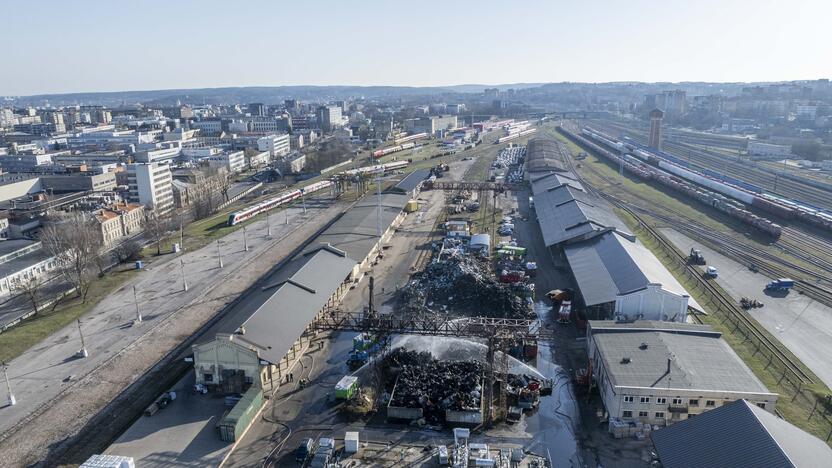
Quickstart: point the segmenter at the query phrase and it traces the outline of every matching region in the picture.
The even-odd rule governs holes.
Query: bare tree
[[[113,250],[117,260],[120,263],[124,263],[137,260],[141,257],[142,246],[134,239],[125,239],[117,244]]]
[[[190,188],[189,189],[189,200],[192,212],[195,219],[202,219],[212,214],[216,210],[214,192],[212,184],[207,182]]]
[[[229,202],[229,197],[228,193],[231,187],[231,178],[230,174],[223,172],[216,174],[216,182],[218,189],[222,195],[225,202]]]
[[[48,221],[41,235],[41,240],[46,251],[56,258],[59,270],[66,280],[76,288],[76,294],[85,301],[91,281],[89,273],[89,269],[95,262],[101,246],[100,227],[93,217],[83,213],[74,213],[66,217]]]
[[[145,231],[155,244],[157,249],[157,255],[161,255],[161,245],[167,237],[171,227],[171,218],[165,214],[161,214],[155,210],[146,211]]]
[[[40,310],[40,290],[46,281],[46,276],[33,274],[32,276],[20,280],[14,283],[13,289],[26,297],[31,304],[34,312],[37,316]]]

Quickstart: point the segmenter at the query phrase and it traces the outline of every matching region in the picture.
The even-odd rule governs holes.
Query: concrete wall
[[[615,305],[615,316],[620,317],[624,320],[637,320],[635,319],[662,321],[685,322],[688,307],[689,297],[676,294],[665,290],[658,284],[652,284],[643,289],[633,293],[617,297]]]
[[[40,178],[31,178],[23,180],[0,185],[0,201],[5,201],[24,196],[25,195],[43,191],[43,186]]]

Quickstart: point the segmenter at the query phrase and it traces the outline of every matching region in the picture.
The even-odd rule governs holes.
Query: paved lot
[[[242,230],[232,233],[221,241],[224,269],[218,268],[216,243],[163,262],[159,261],[101,302],[82,319],[89,357],[77,360],[73,356],[80,347],[77,327],[73,325],[65,328],[11,362],[9,374],[18,405],[0,409],[0,449],[12,466],[42,459],[52,443],[64,439],[82,426],[87,419],[140,376],[170,350],[257,280],[275,264],[344,208],[327,198],[318,198],[307,204],[308,212],[304,214],[299,206],[288,209],[290,224],[285,225],[272,216],[272,236],[267,238],[265,218],[253,222],[247,229],[249,252],[244,252]],[[131,324],[136,314],[132,288],[135,284],[144,322],[136,327]],[[180,258],[184,263],[189,290],[183,291]],[[36,418],[39,412],[49,410],[50,418]]]
[[[163,466],[198,467],[218,465],[231,445],[222,441],[217,437],[216,425],[228,408],[224,404],[224,398],[210,395],[195,395],[191,393],[194,381],[192,372],[185,377],[170,390],[176,391],[177,397],[169,406],[150,417],[142,416],[106,450],[106,454],[133,457],[138,467]]]
[[[750,271],[747,266],[738,263],[696,242],[672,229],[663,229],[664,235],[681,250],[687,253],[694,246],[702,250],[708,264],[717,268],[720,276],[715,280],[737,301],[743,297],[762,301],[765,306],[750,312],[764,327],[785,345],[828,386],[832,386],[832,362],[829,358],[832,347],[832,309],[795,291],[791,291],[786,295],[764,292],[765,284],[771,279],[762,274]]]

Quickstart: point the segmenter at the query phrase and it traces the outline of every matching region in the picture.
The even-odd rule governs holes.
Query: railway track
[[[584,179],[576,170],[572,158],[566,157],[566,163],[575,176],[589,192],[601,197],[613,205],[626,212],[636,220],[643,229],[661,245],[662,249],[670,255],[704,288],[717,304],[717,308],[728,315],[735,322],[746,330],[746,338],[753,339],[766,350],[773,360],[779,361],[786,371],[790,373],[802,384],[810,384],[814,383],[812,376],[804,370],[802,365],[783,345],[769,337],[767,331],[752,318],[747,312],[743,310],[729,297],[710,282],[704,279],[701,273],[693,266],[688,264],[686,257],[644,219],[638,212],[639,208],[606,192],[599,191]]]
[[[664,142],[665,147],[668,152],[696,166],[722,172],[734,178],[754,184],[771,192],[785,197],[803,201],[827,209],[832,209],[832,192],[816,186],[787,177],[783,177],[775,170],[744,161],[739,161],[718,152],[702,148],[696,145],[673,140],[668,138]],[[610,121],[592,121],[591,124],[605,131],[615,134],[624,134],[641,143],[646,142],[646,133],[642,130],[629,127]]]

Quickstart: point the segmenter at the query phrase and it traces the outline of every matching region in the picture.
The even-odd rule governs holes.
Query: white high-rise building
[[[223,168],[233,173],[240,172],[246,169],[247,165],[244,151],[238,151],[234,152],[225,152],[211,156],[205,159],[208,163],[210,167]]]
[[[287,134],[273,134],[257,139],[257,146],[259,151],[268,151],[272,158],[278,158],[287,154],[291,151],[290,136]]]
[[[169,165],[153,163],[140,164],[128,164],[127,171],[130,201],[139,203],[163,214],[173,210],[172,176]]]

